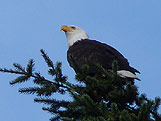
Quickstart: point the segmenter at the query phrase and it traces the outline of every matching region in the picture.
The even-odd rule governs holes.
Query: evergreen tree
[[[20,93],[31,94],[35,94],[38,96],[34,100],[35,102],[47,104],[49,107],[43,107],[42,109],[49,112],[53,114],[53,116],[49,121],[61,121],[59,120],[66,121],[161,121],[161,114],[158,113],[158,110],[161,100],[158,96],[153,100],[148,99],[145,94],[139,94],[138,89],[135,84],[133,80],[130,81],[119,77],[116,72],[117,70],[117,62],[113,62],[113,71],[108,71],[103,68],[99,65],[95,65],[99,73],[93,76],[89,75],[88,72],[89,65],[84,65],[83,71],[76,74],[76,78],[79,84],[71,84],[68,80],[67,82],[67,77],[62,74],[61,64],[62,63],[58,62],[54,64],[45,52],[41,50],[42,55],[49,68],[47,73],[54,79],[49,80],[43,76],[39,73],[34,71],[34,62],[31,58],[26,68],[23,67],[19,64],[13,64],[15,69],[11,69],[1,68],[0,71],[10,73],[21,75],[14,80],[9,83],[12,85],[14,85],[18,83],[22,83],[32,79],[37,86],[38,87],[32,87],[20,88],[19,91]],[[73,100],[59,100],[53,96],[54,92],[62,95],[70,94]]]

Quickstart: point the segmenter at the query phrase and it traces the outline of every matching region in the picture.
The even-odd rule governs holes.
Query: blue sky
[[[142,81],[136,83],[139,88],[139,93],[146,93],[149,98],[153,99],[157,96],[161,96],[160,90],[161,88],[161,36],[161,1],[157,0],[115,0],[109,0],[111,1],[103,0],[96,1],[90,0],[25,0],[0,0],[0,49],[1,47],[0,56],[0,67],[11,68],[13,63],[15,62],[25,66],[29,59],[33,58],[36,63],[36,70],[40,70],[41,74],[47,75],[46,71],[47,67],[42,58],[39,51],[41,49],[45,49],[48,54],[54,62],[59,61],[63,62],[63,73],[69,77],[69,81],[74,81],[74,71],[69,66],[66,59],[67,44],[65,34],[60,31],[60,27],[65,24],[70,25],[76,25],[84,29],[89,35],[91,39],[95,39],[108,44],[114,47],[122,53],[129,61],[132,66],[138,69],[141,73],[139,76]],[[27,95],[19,94],[17,91],[19,87],[32,86],[31,82],[23,84],[12,86],[9,85],[9,81],[13,80],[17,76],[8,74],[0,73],[0,94],[1,98],[0,103],[1,110],[0,121],[47,121],[52,115],[41,110],[42,104],[34,103],[33,100],[36,95]]]

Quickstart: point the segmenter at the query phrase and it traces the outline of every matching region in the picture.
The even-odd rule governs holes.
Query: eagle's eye
[[[72,26],[71,27],[72,29],[76,29],[76,27]]]

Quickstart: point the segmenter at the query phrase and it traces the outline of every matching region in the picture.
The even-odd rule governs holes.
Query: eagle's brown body
[[[83,65],[88,64],[97,64],[101,65],[104,69],[108,70],[112,70],[112,64],[114,60],[117,60],[119,68],[119,70],[126,70],[131,72],[135,74],[135,72],[139,73],[139,71],[138,71],[132,67],[129,66],[129,63],[127,59],[120,53],[115,49],[112,47],[108,45],[94,40],[84,39],[85,40],[81,40],[75,43],[71,46],[69,48],[67,52],[67,58],[69,63],[72,68],[74,68],[75,72],[78,73],[78,71],[82,69]],[[94,72],[94,70],[92,71],[93,68],[91,66],[91,72]],[[76,65],[73,65],[73,61],[74,63]]]

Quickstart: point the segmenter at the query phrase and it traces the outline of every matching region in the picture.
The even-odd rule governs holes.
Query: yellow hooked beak
[[[62,30],[65,32],[71,32],[73,30],[71,28],[66,25],[64,25],[61,27],[61,31]]]

